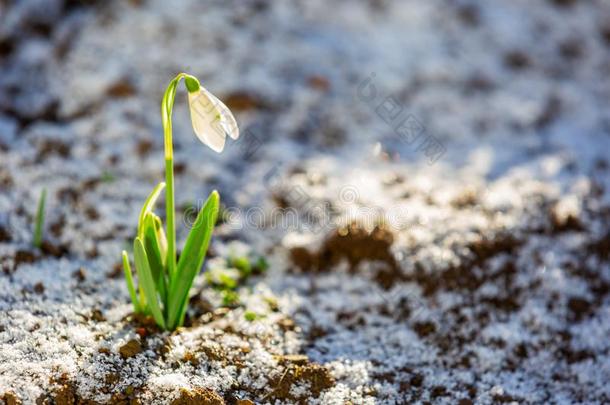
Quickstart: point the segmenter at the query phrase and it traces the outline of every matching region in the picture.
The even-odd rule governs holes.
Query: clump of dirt
[[[78,396],[76,387],[73,381],[71,381],[69,377],[65,372],[58,377],[52,377],[49,382],[54,387],[47,393],[43,394],[37,398],[36,403],[45,404],[68,405],[73,405],[77,403],[83,403],[82,399]],[[15,402],[18,404],[21,402]]]
[[[62,257],[69,253],[69,248],[65,245],[56,245],[46,240],[41,243],[40,251],[36,250],[21,249],[16,252],[13,257],[13,264],[12,268],[5,268],[5,271],[9,273],[16,270],[23,264],[29,264],[34,263],[46,256],[58,258]]]
[[[131,339],[125,344],[119,348],[119,352],[122,357],[124,358],[128,358],[133,357],[140,353],[142,350],[142,346],[139,340],[135,339]]]
[[[61,140],[55,139],[47,139],[38,144],[38,151],[37,162],[41,162],[48,158],[48,157],[52,155],[56,155],[63,158],[68,158],[71,154],[71,146]]]
[[[297,401],[300,399],[291,394],[291,389],[295,384],[300,385],[309,385],[309,393],[310,397],[317,398],[321,392],[334,386],[335,380],[327,369],[321,365],[309,362],[306,356],[278,356],[279,363],[286,366],[286,369],[282,375],[274,379],[271,383],[274,389],[265,397],[273,402],[277,400],[284,401]]]
[[[69,382],[62,385],[55,391],[54,398],[56,405],[72,405],[76,403],[76,388]]]
[[[4,226],[0,225],[0,243],[3,242],[10,242],[12,238],[9,232]]]
[[[69,253],[69,249],[68,246],[61,244],[55,244],[47,240],[43,240],[40,248],[43,254],[54,257],[59,258]]]
[[[225,403],[222,397],[216,392],[210,389],[206,388],[196,388],[192,390],[181,389],[179,397],[171,402],[172,405],[224,405]]]
[[[504,62],[506,66],[513,70],[523,70],[531,65],[531,60],[527,54],[519,50],[514,50],[507,53],[504,57]]]
[[[18,250],[14,255],[12,259],[12,266],[7,264],[2,266],[5,273],[9,274],[17,269],[20,265],[25,264],[29,264],[34,263],[37,259],[36,255],[32,252],[28,250]],[[8,258],[10,262],[10,255]]]
[[[353,223],[346,228],[333,231],[326,239],[318,252],[312,252],[303,247],[294,247],[290,252],[292,262],[302,271],[320,272],[325,271],[345,261],[349,264],[351,272],[356,272],[360,264],[366,262],[377,262],[382,264],[378,271],[380,276],[375,278],[382,285],[390,285],[400,277],[399,265],[391,251],[391,247],[394,241],[394,236],[389,230],[378,225],[371,231],[366,230],[363,226],[357,223]]]
[[[14,393],[9,391],[10,392],[6,392],[2,397],[0,397],[7,405],[21,405],[22,403],[21,399],[15,394]]]

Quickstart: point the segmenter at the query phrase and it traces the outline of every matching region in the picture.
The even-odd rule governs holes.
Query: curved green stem
[[[166,90],[162,101],[161,108],[162,121],[164,132],[165,165],[166,201],[166,215],[167,227],[166,231],[167,239],[167,267],[170,280],[174,277],[176,266],[176,240],[175,217],[174,180],[173,151],[172,126],[171,118],[177,87],[181,79],[189,76],[184,73],[180,73],[171,81]]]

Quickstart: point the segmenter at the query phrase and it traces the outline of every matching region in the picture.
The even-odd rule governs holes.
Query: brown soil
[[[212,390],[205,388],[195,388],[197,389],[190,390],[182,389],[179,397],[171,402],[172,405],[223,405],[226,403],[223,399],[219,394]]]
[[[327,237],[319,252],[313,252],[303,247],[293,248],[290,253],[292,261],[299,270],[309,272],[316,272],[327,271],[344,260],[348,263],[352,272],[356,272],[360,264],[366,262],[377,262],[383,265],[378,270],[376,280],[384,287],[390,286],[401,279],[400,267],[390,249],[394,240],[393,234],[388,230],[379,226],[375,227],[372,231],[368,231],[356,223],[352,223],[348,228],[334,231]]]
[[[272,381],[273,390],[265,398],[272,401],[279,400],[284,401],[289,400],[296,403],[305,403],[302,399],[296,398],[290,393],[292,387],[296,384],[300,385],[305,383],[309,384],[310,388],[309,395],[313,398],[317,398],[321,392],[334,386],[336,382],[327,369],[321,365],[309,362],[306,356],[281,356],[279,362],[287,367],[281,376]]]

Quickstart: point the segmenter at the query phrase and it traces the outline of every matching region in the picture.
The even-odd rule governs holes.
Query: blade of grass
[[[127,252],[123,249],[122,254],[123,266],[125,278],[130,296],[133,304],[135,313],[140,313],[140,307],[135,288],[132,275],[132,272]]]
[[[149,265],[148,258],[143,244],[141,238],[136,238],[134,241],[134,254],[136,266],[136,270],[138,274],[140,286],[141,285],[147,300],[147,304],[156,323],[163,329],[165,329],[165,323],[159,303],[154,281]]]
[[[217,192],[213,191],[200,211],[194,225],[189,234],[186,241],[178,263],[175,276],[171,277],[168,304],[168,325],[170,329],[174,329],[180,322],[183,318],[186,307],[189,297],[189,292],[195,277],[200,271],[211,237],[214,226],[217,218],[219,207],[219,196]]]
[[[43,189],[39,198],[36,218],[35,222],[35,226],[33,243],[35,247],[40,248],[42,244],[42,238],[45,213],[46,195],[46,189]]]

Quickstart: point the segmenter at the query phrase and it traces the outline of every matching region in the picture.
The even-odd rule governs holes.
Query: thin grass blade
[[[36,218],[34,234],[34,238],[33,240],[34,246],[40,248],[42,244],[42,240],[43,228],[45,216],[46,194],[47,193],[46,189],[43,189],[39,199]]]

